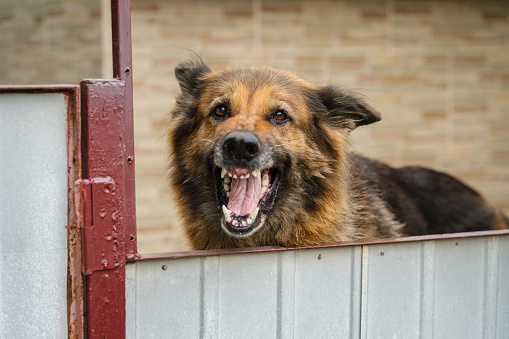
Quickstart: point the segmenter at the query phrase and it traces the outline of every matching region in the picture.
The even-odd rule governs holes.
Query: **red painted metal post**
[[[83,205],[83,271],[86,289],[85,333],[88,338],[125,338],[126,321],[125,304],[125,265],[126,261],[125,212],[125,171],[126,163],[124,115],[125,93],[125,83],[120,80],[84,80],[81,84],[81,92],[83,177],[81,190]]]
[[[136,259],[137,254],[135,188],[135,164],[133,110],[132,51],[131,26],[130,0],[111,0],[112,29],[113,74],[114,78],[123,80],[125,84],[124,109],[124,115],[126,158],[127,165],[125,168],[125,189],[126,193],[125,200],[126,209],[125,214],[126,236],[127,236],[126,247],[126,253],[128,260]]]
[[[84,80],[81,84],[83,178],[79,184],[83,206],[83,271],[86,289],[85,334],[87,338],[125,338],[126,333],[125,288],[125,268],[126,260],[135,260],[138,256],[136,242],[135,175],[132,74],[132,61],[130,15],[130,0],[111,0],[112,18],[113,70],[115,80]]]

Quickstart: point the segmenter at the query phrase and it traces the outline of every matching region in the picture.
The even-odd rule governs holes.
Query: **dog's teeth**
[[[231,216],[227,216],[226,219],[227,222],[231,224],[233,220]]]
[[[262,198],[263,196],[267,191],[268,189],[266,185],[262,185],[264,186],[261,186],[261,189],[260,194]]]
[[[240,179],[242,180],[246,178],[245,177],[244,175],[240,175]]]
[[[227,184],[231,183],[231,179],[232,181],[231,177],[227,176],[225,176],[224,181],[225,184]]]
[[[245,220],[247,220],[247,224],[252,224],[253,223],[253,219],[250,217],[249,217]]]
[[[246,220],[242,220],[242,224],[243,226],[247,226],[247,224]]]
[[[262,176],[261,184],[266,186],[268,186],[269,182],[269,178],[268,174],[264,173]]]
[[[251,173],[253,177],[260,179],[261,177],[260,170],[255,170]]]
[[[224,205],[222,205],[222,209],[223,213],[224,214],[226,218],[231,217],[232,211],[231,211]]]
[[[250,213],[250,216],[253,220],[256,219],[257,216],[259,211],[259,207],[258,206],[255,210]]]
[[[236,174],[233,174],[233,178],[235,179],[239,179],[238,178]]]
[[[243,177],[246,179],[248,179],[250,176],[250,174],[247,174]]]
[[[234,176],[231,172],[227,172],[227,173],[230,178]]]
[[[226,195],[229,199],[230,195],[230,192],[226,192]]]
[[[222,168],[221,173],[221,178],[223,179],[228,171],[227,170],[226,168]]]
[[[224,183],[224,188],[225,192],[229,192],[230,190],[230,185],[228,183]]]

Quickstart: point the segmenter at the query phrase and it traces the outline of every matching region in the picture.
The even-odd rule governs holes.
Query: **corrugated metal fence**
[[[127,332],[129,338],[423,338],[507,338],[509,334],[509,235],[481,237],[310,249],[161,259],[141,261],[127,265]]]

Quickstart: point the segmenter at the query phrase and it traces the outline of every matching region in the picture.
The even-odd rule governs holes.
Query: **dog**
[[[475,231],[507,228],[509,221],[503,214],[492,207],[474,190],[449,175],[420,167],[394,168],[380,162],[368,159],[352,152],[348,143],[349,134],[354,128],[379,121],[382,116],[358,95],[330,84],[319,86],[306,81],[287,71],[266,67],[231,67],[214,71],[201,61],[182,61],[174,71],[182,92],[169,116],[168,139],[170,158],[169,180],[186,233],[192,248],[196,250],[262,246],[295,247],[361,239]]]

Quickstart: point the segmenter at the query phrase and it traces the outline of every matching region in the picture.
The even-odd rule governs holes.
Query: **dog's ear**
[[[325,117],[333,126],[351,129],[353,129],[359,126],[373,123],[381,120],[381,114],[371,107],[361,98],[357,95],[344,89],[341,89],[331,85],[327,85],[320,88],[319,95],[321,102],[326,108]]]
[[[180,63],[176,66],[175,71],[175,75],[178,81],[183,94],[188,95],[194,95],[195,91],[198,86],[200,77],[210,72],[211,70],[206,64],[201,61],[186,60]]]

